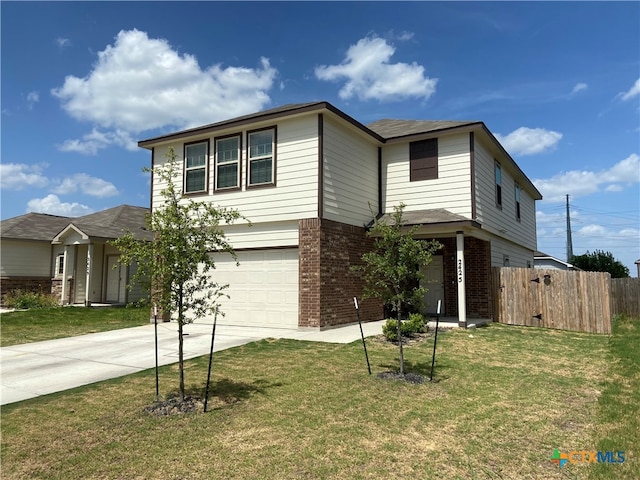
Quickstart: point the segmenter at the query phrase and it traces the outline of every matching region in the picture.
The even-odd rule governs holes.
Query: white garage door
[[[222,299],[221,303],[225,316],[218,319],[222,324],[297,328],[298,324],[298,249],[276,249],[238,252],[239,267],[228,255],[220,256],[216,259],[216,268],[213,274],[217,283],[222,284],[229,283],[226,293],[232,298]]]

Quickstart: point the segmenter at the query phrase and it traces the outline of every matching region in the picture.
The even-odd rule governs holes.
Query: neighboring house
[[[581,269],[567,262],[561,260],[555,257],[549,255],[542,252],[536,251],[534,254],[534,268],[547,269],[568,270],[577,271],[581,271]]]
[[[640,259],[639,259],[635,261],[635,262],[637,269],[637,277],[640,278]]]
[[[60,304],[126,303],[138,300],[144,296],[144,292],[137,290],[130,292],[126,286],[136,266],[126,267],[118,265],[119,252],[106,241],[118,238],[126,231],[131,231],[138,238],[152,240],[154,236],[145,229],[145,216],[150,209],[141,207],[123,205],[92,214],[74,218],[35,213],[29,213],[0,222],[0,263],[2,298],[10,291],[17,289],[50,293],[60,297]]]
[[[365,126],[327,102],[290,105],[141,141],[138,146],[151,150],[151,167],[162,167],[169,147],[173,147],[183,167],[179,181],[187,197],[237,209],[253,223],[251,227],[243,223],[224,228],[239,256],[240,268],[230,259],[220,255],[214,274],[221,283],[229,283],[230,300],[224,303],[225,323],[243,325],[322,328],[356,321],[353,298],[362,294],[361,277],[349,270],[373,244],[365,233],[374,216],[389,214],[397,204],[404,203],[406,224],[419,226],[416,238],[437,239],[444,247],[426,269],[427,313],[434,313],[438,300],[442,300],[442,315],[458,318],[463,326],[468,318],[491,319],[493,315],[491,266],[532,267],[536,241],[535,202],[543,197],[482,122],[381,120]],[[363,320],[382,319],[382,304],[370,300],[360,306]],[[152,182],[152,209],[161,206],[161,181],[154,175]]]

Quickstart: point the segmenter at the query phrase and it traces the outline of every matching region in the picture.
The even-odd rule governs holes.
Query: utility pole
[[[569,200],[569,196],[567,193],[566,198],[566,215],[567,245],[566,243],[567,251],[567,260],[566,258],[567,263],[570,263],[573,256],[573,251],[571,231],[570,214]]]

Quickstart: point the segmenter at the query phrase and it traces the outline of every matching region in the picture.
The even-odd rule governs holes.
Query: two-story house
[[[215,274],[219,283],[229,283],[230,299],[223,306],[226,324],[283,327],[327,327],[355,321],[353,297],[362,295],[361,277],[350,272],[350,266],[360,262],[361,255],[373,245],[366,232],[374,217],[389,214],[397,204],[404,203],[406,224],[419,226],[417,238],[436,239],[444,246],[425,271],[427,313],[433,313],[438,300],[442,300],[442,315],[456,318],[465,326],[468,318],[491,320],[493,313],[491,266],[532,267],[536,241],[535,200],[542,199],[541,194],[482,122],[381,120],[365,126],[327,102],[288,105],[142,141],[138,145],[151,151],[152,168],[162,168],[169,147],[173,147],[183,165],[179,179],[185,196],[237,209],[252,222],[252,227],[242,223],[224,228],[239,256],[240,268],[229,258],[219,255]],[[366,301],[360,309],[364,320],[378,320],[384,315],[378,301]],[[152,208],[157,208],[162,202],[160,181],[156,175],[152,181]]]

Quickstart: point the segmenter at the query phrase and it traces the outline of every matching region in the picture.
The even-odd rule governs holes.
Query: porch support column
[[[457,291],[458,318],[459,326],[460,327],[466,328],[467,324],[466,315],[466,284],[465,273],[464,250],[464,235],[462,231],[458,231],[456,234],[456,266],[458,286]]]
[[[63,265],[62,284],[61,299],[61,304],[64,305],[68,303],[68,294],[69,296],[68,287],[68,278],[67,278],[69,270],[69,246],[65,244],[64,249],[64,258]]]
[[[91,288],[91,281],[93,266],[93,244],[88,244],[87,247],[86,273],[85,290],[85,306],[90,308],[91,304],[90,296]]]

